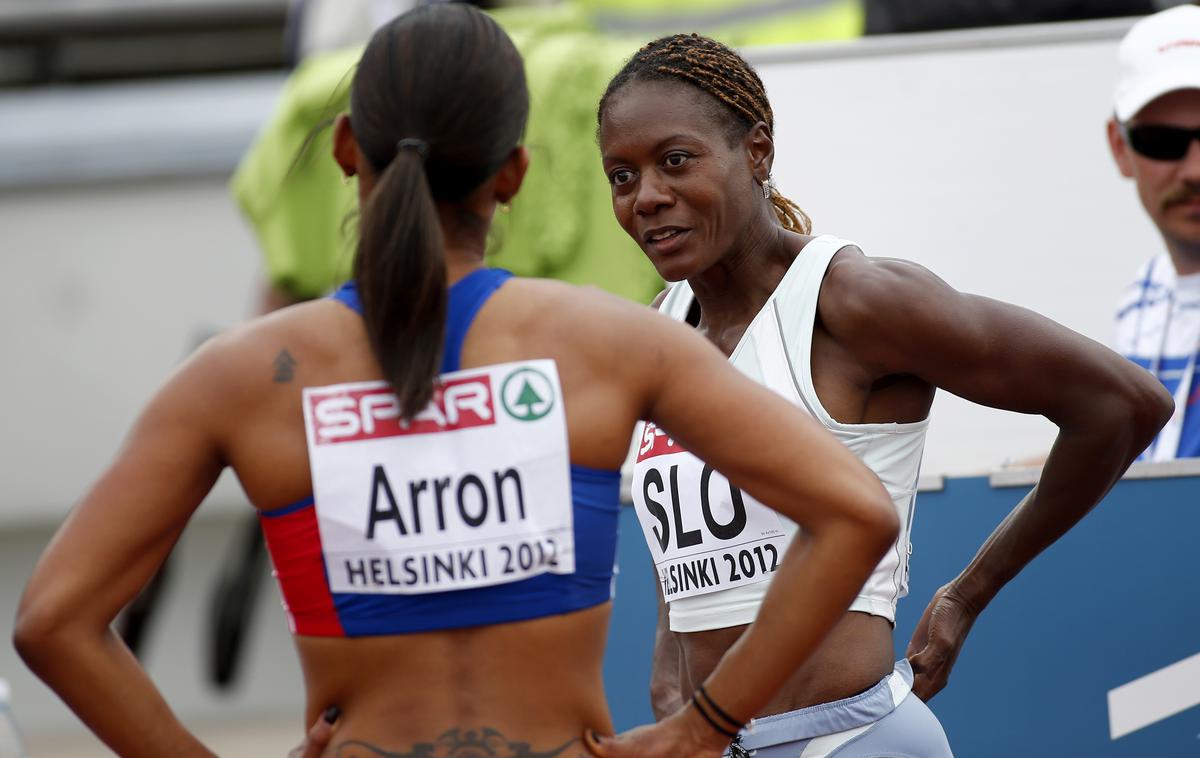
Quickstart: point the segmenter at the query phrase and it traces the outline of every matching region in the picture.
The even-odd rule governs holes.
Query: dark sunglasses
[[[1162,161],[1174,161],[1182,159],[1187,153],[1191,142],[1200,139],[1200,128],[1188,128],[1160,125],[1131,125],[1121,124],[1122,135],[1135,152],[1147,158]]]

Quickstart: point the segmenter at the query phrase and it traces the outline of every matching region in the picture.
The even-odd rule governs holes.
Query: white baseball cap
[[[1118,49],[1118,75],[1114,98],[1115,113],[1118,120],[1125,123],[1147,104],[1161,95],[1180,89],[1200,89],[1200,6],[1182,5],[1146,17],[1136,23],[1125,36]]]

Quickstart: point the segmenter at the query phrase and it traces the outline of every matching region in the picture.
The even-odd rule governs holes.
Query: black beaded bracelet
[[[693,697],[691,703],[695,709],[712,728],[728,738],[733,739],[738,736],[738,731],[731,731],[722,726],[710,715],[706,711],[695,697]]]
[[[720,707],[707,692],[702,683],[697,689],[697,694],[701,696],[704,700],[706,705],[710,707],[714,713],[730,725],[736,730],[740,730],[745,728],[745,723],[738,720],[733,717]]]

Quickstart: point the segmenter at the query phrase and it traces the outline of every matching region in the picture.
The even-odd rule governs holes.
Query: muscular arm
[[[215,400],[221,396],[211,366],[213,356],[198,356],[189,361],[146,408],[114,462],[73,511],[52,540],[35,569],[19,606],[13,643],[30,668],[50,686],[105,743],[121,756],[208,756],[213,755],[182,727],[135,658],[108,624],[147,581],[170,550],[190,516],[214,484],[224,465],[213,425],[222,415]]]
[[[938,595],[919,628],[909,652],[919,652],[930,642],[929,657],[914,659],[914,667],[923,673],[917,684],[918,694],[929,698],[942,687],[972,621],[1002,587],[1039,554],[1071,528],[1098,503],[1171,415],[1172,400],[1154,378],[1107,348],[1030,311],[983,297],[959,293],[918,265],[898,261],[870,260],[852,252],[836,259],[822,287],[820,313],[825,328],[858,358],[876,367],[876,375],[910,374],[971,401],[992,407],[1044,416],[1059,427],[1059,434],[1044,467],[1040,482],[992,533],[966,568]],[[939,616],[954,617],[953,623],[929,626]]]

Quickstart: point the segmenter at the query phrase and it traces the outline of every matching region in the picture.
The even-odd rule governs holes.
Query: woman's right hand
[[[584,743],[590,754],[599,758],[720,758],[731,741],[704,722],[689,703],[670,716],[653,725],[641,726],[615,736],[600,736],[590,729],[585,732]]]

